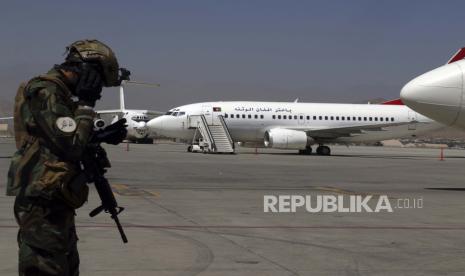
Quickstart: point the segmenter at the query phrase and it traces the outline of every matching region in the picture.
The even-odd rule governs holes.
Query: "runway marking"
[[[110,185],[118,191],[127,190],[128,188],[128,186],[123,184],[112,184]]]
[[[147,192],[154,196],[154,197],[159,198],[160,197],[160,193],[159,192],[151,191],[145,191]]]
[[[124,184],[112,184],[111,186],[114,188],[116,193],[121,196],[152,196],[157,198],[161,197],[159,192],[143,190],[136,187],[132,187]]]
[[[151,225],[129,224],[123,224],[123,228],[158,229],[201,229],[277,229],[309,229],[340,230],[421,230],[444,231],[452,230],[453,231],[465,231],[465,226],[402,226],[398,225],[390,226],[376,226],[358,225],[336,226],[325,225],[303,226],[277,225]],[[111,228],[116,227],[112,224],[99,224],[91,225],[87,224],[81,225],[77,224],[77,228]],[[19,227],[16,225],[0,225],[0,229],[15,229]]]
[[[337,194],[354,195],[368,196],[370,195],[375,197],[379,197],[382,195],[377,193],[358,192],[347,190],[342,189],[328,186],[323,186],[321,187],[314,187],[315,190],[325,191],[332,192]],[[395,199],[395,197],[388,196],[388,198],[393,199]]]

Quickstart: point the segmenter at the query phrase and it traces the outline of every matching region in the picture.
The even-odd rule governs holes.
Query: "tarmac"
[[[209,275],[465,275],[465,150],[444,150],[445,161],[439,161],[440,150],[436,149],[332,146],[333,156],[299,155],[292,151],[264,150],[240,149],[238,154],[213,155],[186,152],[186,146],[165,144],[147,145],[131,144],[128,152],[125,145],[106,146],[113,166],[107,173],[119,204],[127,209],[119,215],[129,239],[129,244],[123,244],[112,220],[104,213],[92,219],[87,215],[100,202],[93,188],[88,203],[77,211],[77,221],[81,262],[81,275]],[[293,213],[264,213],[264,195],[299,195],[372,196],[376,199],[386,196],[393,207],[393,212],[321,212],[311,213],[301,208]],[[2,139],[0,143],[0,275],[17,275],[17,228],[12,211],[14,198],[5,196],[6,175],[14,146],[13,141]],[[420,198],[422,203],[413,208]]]

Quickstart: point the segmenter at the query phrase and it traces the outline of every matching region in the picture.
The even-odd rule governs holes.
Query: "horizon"
[[[444,64],[465,42],[459,35],[464,22],[461,11],[465,4],[459,1],[448,1],[449,5],[428,1],[373,3],[369,1],[347,1],[290,3],[279,1],[196,2],[180,1],[156,1],[145,4],[113,1],[111,5],[86,1],[78,3],[63,3],[58,1],[30,2],[26,11],[21,3],[9,3],[3,6],[0,21],[5,28],[1,31],[3,42],[0,46],[3,58],[0,67],[0,80],[4,87],[2,102],[12,102],[19,83],[46,71],[55,64],[62,62],[65,47],[76,40],[84,38],[97,38],[112,47],[118,57],[121,66],[131,70],[133,80],[161,83],[161,88],[126,86],[126,104],[129,109],[146,109],[164,111],[172,107],[197,102],[222,100],[265,101],[291,102],[297,97],[303,102],[328,102],[351,103],[378,98],[397,99],[403,85],[415,76]],[[117,88],[106,88],[96,109],[113,109],[119,106]]]

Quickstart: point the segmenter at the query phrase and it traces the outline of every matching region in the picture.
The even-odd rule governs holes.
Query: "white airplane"
[[[213,102],[196,103],[173,108],[164,115],[151,120],[147,124],[152,134],[192,141],[197,129],[191,125],[189,118],[196,115],[204,115],[208,124],[215,124],[215,120],[223,118],[233,142],[240,142],[243,146],[283,149],[296,149],[302,154],[311,154],[313,145],[318,145],[316,153],[320,155],[330,155],[330,148],[324,144],[335,143],[345,144],[354,143],[373,142],[416,135],[427,131],[441,128],[441,125],[424,116],[418,114],[406,106],[398,99],[381,104],[348,104],[281,102],[251,102],[247,101]]]
[[[465,54],[465,48],[462,48],[444,65],[417,77],[406,84],[401,91],[401,98],[404,103],[414,110],[439,122],[449,126],[465,129],[465,102],[464,98]]]
[[[111,123],[115,122],[123,117],[127,120],[128,130],[127,140],[138,143],[152,143],[153,139],[149,135],[149,130],[147,126],[147,122],[151,119],[158,116],[163,115],[163,112],[154,111],[146,110],[142,110],[126,109],[125,104],[124,87],[126,80],[121,83],[119,94],[120,92],[120,108],[112,110],[101,110],[97,112],[100,117],[107,114],[111,116]],[[95,123],[99,128],[103,128],[106,124],[102,121]]]

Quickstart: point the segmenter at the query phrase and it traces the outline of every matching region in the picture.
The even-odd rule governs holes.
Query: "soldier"
[[[87,145],[93,138],[93,127],[96,114],[93,109],[97,100],[101,98],[102,87],[120,86],[118,62],[113,52],[109,47],[97,40],[81,40],[73,43],[67,49],[67,56],[65,62],[55,66],[46,74],[32,79],[26,84],[21,84],[16,97],[14,118],[16,143],[18,150],[13,156],[8,175],[7,195],[16,196],[14,212],[19,228],[18,238],[19,250],[19,275],[79,275],[79,258],[76,244],[77,238],[74,219],[75,211],[87,201],[88,190],[86,177],[81,168],[80,162]],[[99,134],[99,141],[118,145],[125,137],[127,133],[124,124],[119,131],[106,135]]]

